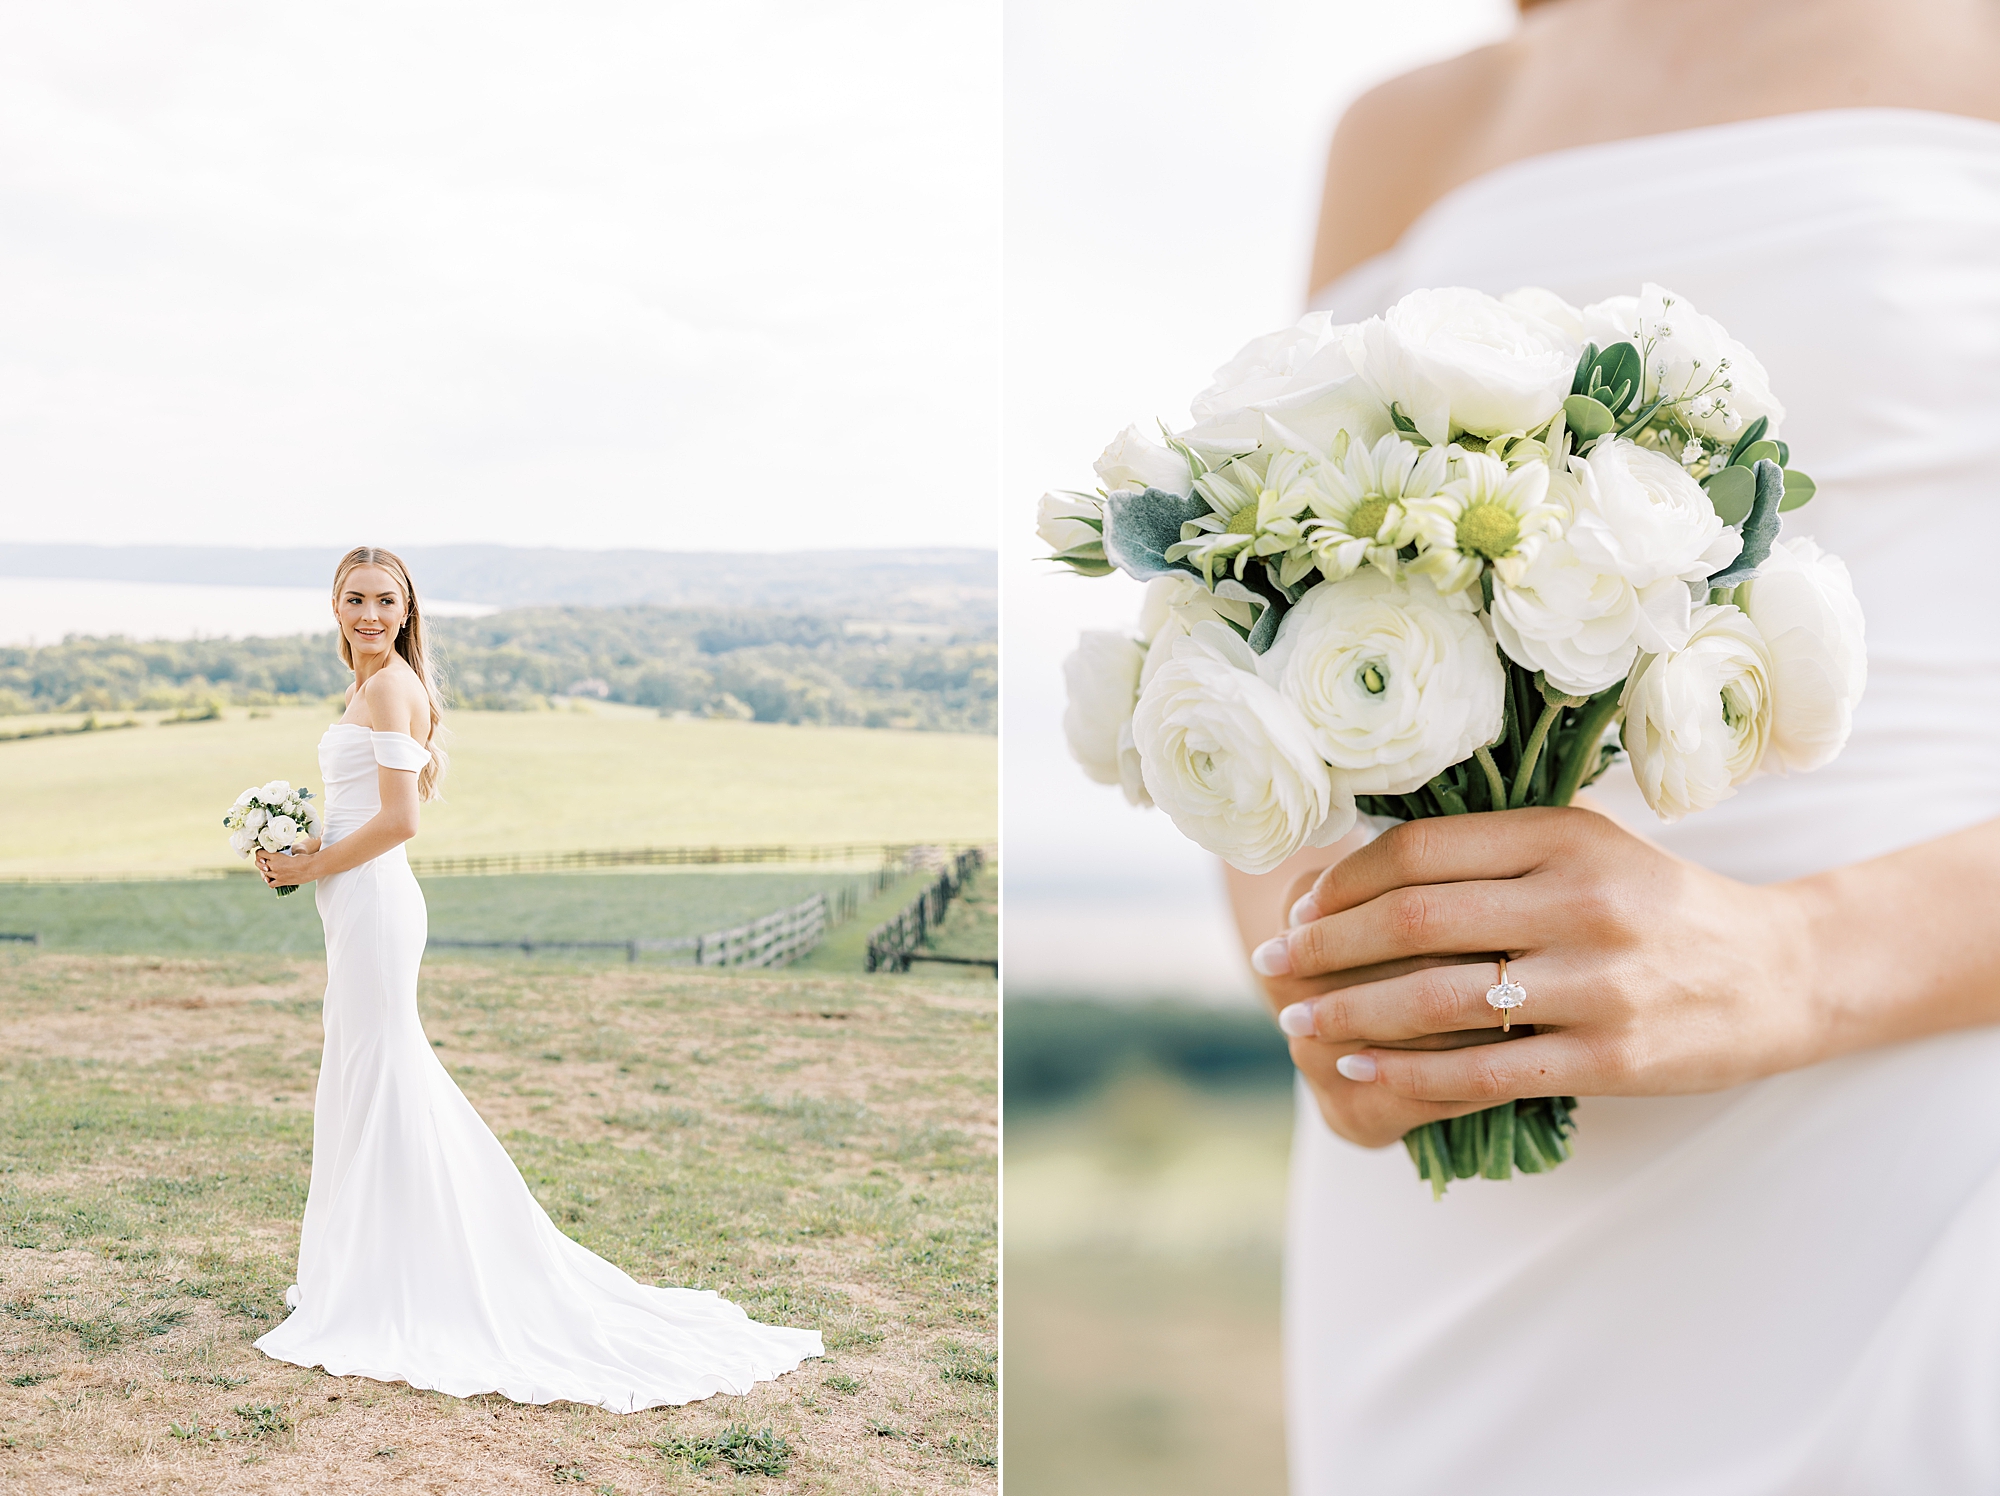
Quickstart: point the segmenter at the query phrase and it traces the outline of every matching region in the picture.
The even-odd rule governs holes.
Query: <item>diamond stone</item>
[[[1510,978],[1488,989],[1486,999],[1489,1005],[1497,1009],[1508,1010],[1521,1006],[1526,1000],[1528,995],[1524,987]]]

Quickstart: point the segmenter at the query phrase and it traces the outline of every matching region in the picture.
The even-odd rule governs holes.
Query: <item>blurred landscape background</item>
[[[1005,778],[1007,1472],[1016,1489],[1054,1496],[1281,1492],[1285,1479],[1278,1322],[1285,1179],[1292,1104],[1288,1056],[1252,987],[1215,862],[1153,813],[1084,778],[1064,747],[1062,663],[1081,629],[1131,629],[1142,590],[1124,577],[1084,580],[1039,560],[1033,510],[1043,491],[1095,487],[1091,463],[1124,426],[1184,425],[1189,401],[1244,343],[1301,315],[1328,145],[1338,114],[1362,90],[1396,73],[1505,35],[1516,15],[1508,0],[1440,0],[1418,7],[1264,0],[1223,11],[1194,0],[1142,5],[1130,0],[1011,0],[1007,8],[1007,306],[1003,534]]]

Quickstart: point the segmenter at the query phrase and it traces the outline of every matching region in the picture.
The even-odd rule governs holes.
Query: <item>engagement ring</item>
[[[1527,1000],[1528,994],[1525,987],[1509,978],[1506,955],[1502,955],[1498,959],[1500,981],[1486,992],[1486,1000],[1490,1006],[1503,1011],[1503,1033],[1511,1030],[1511,1010],[1520,1006]]]

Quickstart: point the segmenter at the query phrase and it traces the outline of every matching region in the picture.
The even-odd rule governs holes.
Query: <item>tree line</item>
[[[450,704],[466,709],[535,710],[573,694],[648,707],[667,715],[734,717],[757,721],[991,733],[997,726],[997,645],[993,634],[945,634],[894,625],[868,626],[816,614],[632,606],[520,608],[482,617],[425,620]],[[184,709],[208,704],[275,705],[339,695],[349,681],[330,634],[231,640],[151,641],[90,637],[37,648],[0,648],[0,714]]]

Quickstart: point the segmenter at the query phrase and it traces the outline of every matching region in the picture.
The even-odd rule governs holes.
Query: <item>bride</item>
[[[1756,349],[1789,410],[1784,432],[1823,486],[1785,525],[1845,557],[1868,619],[1869,682],[1843,756],[1811,776],[1759,779],[1707,814],[1659,827],[1626,774],[1607,777],[1597,807],[1430,821],[1230,882],[1238,922],[1276,1008],[1307,1002],[1312,1034],[1290,1041],[1301,1078],[1285,1305],[1290,1457],[1297,1492],[1756,1496],[2000,1491],[2000,636],[1990,604],[2000,535],[2000,10],[1987,0],[1553,0],[1503,43],[1394,81],[1351,110],[1333,147],[1315,266],[1314,304],[1352,322],[1424,286],[1546,287],[1577,305],[1659,281]],[[1575,1159],[1546,1176],[1460,1183],[1435,1205],[1394,1142],[1411,1125],[1521,1096],[1582,1095]],[[1543,1025],[1516,1043],[1463,1044],[1501,1021],[1482,999],[1503,949]]]
[[[386,550],[362,546],[341,559],[332,591],[342,659],[356,675],[342,719],[327,729],[318,749],[326,790],[324,841],[295,856],[259,854],[258,867],[271,887],[316,881],[327,946],[326,1041],[315,1101],[313,1165],[289,1318],[255,1344],[273,1359],[463,1396],[494,1391],[522,1404],[569,1400],[623,1412],[745,1391],[823,1353],[819,1332],[762,1325],[713,1292],[643,1286],[561,1233],[534,1199],[512,1161],[442,1067],[420,1026],[415,993],[427,933],[425,904],[402,845],[417,833],[420,801],[435,798],[446,760],[436,744],[442,707],[425,652],[421,614],[405,563]]]

